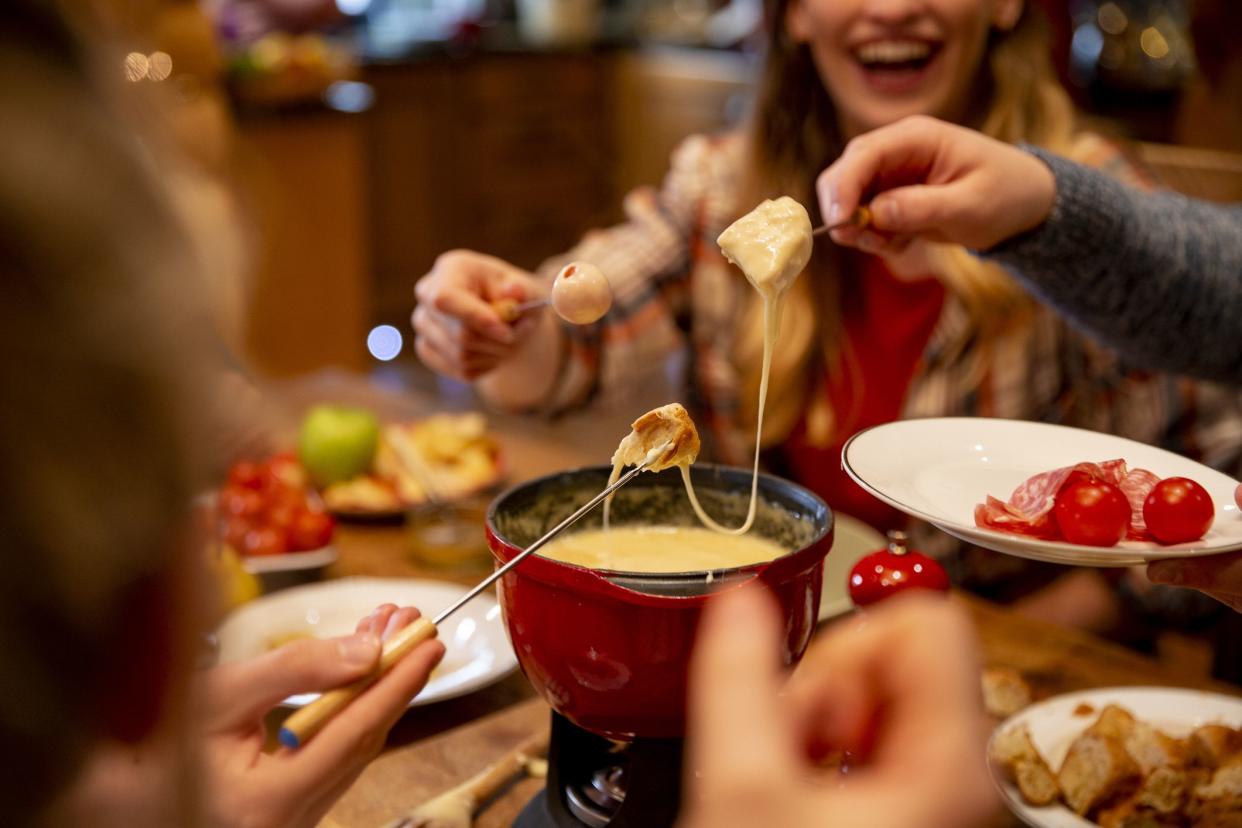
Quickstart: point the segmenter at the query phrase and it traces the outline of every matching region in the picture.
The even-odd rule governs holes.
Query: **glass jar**
[[[413,561],[421,566],[447,574],[481,574],[492,570],[492,561],[486,538],[485,523],[488,500],[482,497],[472,497],[440,505],[424,504],[410,511],[407,516],[406,532],[409,553]]]

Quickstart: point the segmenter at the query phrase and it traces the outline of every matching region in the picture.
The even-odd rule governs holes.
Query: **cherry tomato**
[[[222,529],[222,536],[225,542],[235,550],[243,550],[246,535],[254,528],[254,524],[244,518],[230,517],[224,521]]]
[[[294,511],[306,508],[307,500],[306,492],[301,489],[292,489],[281,483],[272,482],[272,488],[267,490],[266,495],[267,512],[279,509],[290,509]]]
[[[851,570],[848,582],[849,595],[856,606],[863,606],[871,604],[907,589],[925,589],[946,591],[951,587],[945,571],[939,562],[919,552],[907,550],[904,532],[889,532],[889,548],[871,553],[860,559]]]
[[[287,532],[291,530],[300,511],[298,507],[282,501],[278,501],[269,506],[262,524]]]
[[[220,509],[225,514],[250,519],[257,517],[264,510],[264,499],[260,492],[250,489],[237,487],[229,485],[220,493]]]
[[[1079,470],[1070,471],[1070,473],[1062,484],[1061,491],[1071,486],[1080,483],[1091,483],[1096,482],[1096,478],[1086,472]]]
[[[263,470],[259,464],[248,461],[239,461],[232,466],[228,475],[229,483],[235,487],[245,489],[258,490],[263,487]]]
[[[305,471],[297,459],[294,453],[290,452],[276,455],[268,459],[264,465],[268,476],[282,487],[297,490],[305,489],[308,484],[308,479]]]
[[[253,556],[274,555],[286,552],[288,548],[288,540],[285,533],[273,527],[261,526],[250,530],[245,536],[241,550],[243,554]]]
[[[289,531],[289,548],[293,551],[304,551],[318,549],[325,546],[330,542],[334,527],[331,517],[323,513],[304,509],[296,514]]]
[[[1182,477],[1173,477],[1160,481],[1147,496],[1143,506],[1143,514],[1148,530],[1158,541],[1168,544],[1180,543],[1199,539],[1207,532],[1214,520],[1214,506],[1210,497],[1204,488],[1195,481]]]
[[[1102,481],[1078,481],[1062,488],[1055,499],[1054,516],[1062,534],[1068,542],[1081,545],[1104,547],[1112,546],[1124,538],[1131,521],[1132,509],[1127,499],[1117,486]]]

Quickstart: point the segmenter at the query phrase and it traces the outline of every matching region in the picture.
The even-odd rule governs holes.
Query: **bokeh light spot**
[[[391,325],[378,325],[370,331],[367,338],[367,349],[374,358],[381,361],[390,361],[399,355],[403,347],[403,338],[399,330]]]

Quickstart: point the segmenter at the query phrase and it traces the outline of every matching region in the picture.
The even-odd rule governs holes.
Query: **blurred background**
[[[217,206],[240,218],[238,259],[252,264],[226,291],[237,345],[261,374],[277,379],[334,366],[407,383],[434,382],[418,370],[408,334],[413,285],[442,251],[458,247],[484,250],[526,267],[571,246],[584,231],[617,218],[623,193],[638,185],[659,183],[675,143],[690,133],[723,129],[744,116],[758,57],[759,0],[169,0],[143,18],[124,69],[130,81],[167,87],[185,143],[198,162],[233,188]],[[1050,23],[1052,51],[1062,80],[1097,128],[1135,141],[1135,151],[1164,185],[1216,200],[1242,200],[1242,4],[1232,0],[1039,0]]]

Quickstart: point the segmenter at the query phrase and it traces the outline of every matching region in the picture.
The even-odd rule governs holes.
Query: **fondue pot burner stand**
[[[675,822],[680,802],[683,739],[639,739],[622,746],[580,728],[554,711],[548,753],[547,787],[531,800],[514,823],[514,828],[667,828]]]

